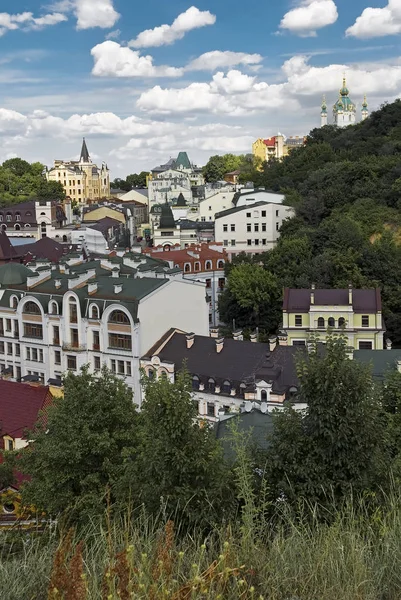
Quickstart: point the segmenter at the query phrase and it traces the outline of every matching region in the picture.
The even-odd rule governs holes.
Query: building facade
[[[313,285],[310,290],[306,289],[285,289],[283,305],[283,330],[288,337],[289,345],[305,346],[312,335],[317,335],[322,342],[326,339],[328,330],[346,335],[350,347],[356,350],[382,350],[385,330],[383,325],[381,295],[379,289],[353,289],[351,285],[348,289],[316,289]]]
[[[79,161],[73,161],[55,160],[52,168],[46,172],[46,177],[48,181],[56,181],[62,184],[67,196],[73,200],[81,204],[85,204],[88,200],[93,200],[105,198],[110,198],[110,179],[109,170],[105,162],[99,167],[92,162],[87,146],[86,142],[84,137]]]
[[[248,206],[238,206],[215,215],[215,241],[223,246],[231,258],[241,252],[256,254],[272,249],[276,244],[280,236],[280,229],[283,222],[294,215],[293,209],[287,206],[263,202],[257,202]]]
[[[67,198],[63,202],[59,202],[52,200],[33,200],[20,203],[5,207],[0,209],[0,230],[7,233],[7,237],[30,238],[38,240],[44,237],[54,237],[55,231],[72,222],[71,201]]]
[[[255,141],[252,146],[252,150],[253,156],[261,162],[268,162],[273,159],[280,160],[289,154],[293,150],[303,146],[305,144],[306,138],[302,136],[292,136],[287,138],[280,134],[266,139],[260,138]]]
[[[191,189],[204,185],[204,178],[202,173],[202,169],[191,163],[186,152],[180,152],[176,159],[171,159],[165,164],[154,168],[148,178],[148,188],[149,210],[156,204],[160,204],[165,202],[172,203],[177,200],[181,193],[188,204],[192,204],[197,201]]]

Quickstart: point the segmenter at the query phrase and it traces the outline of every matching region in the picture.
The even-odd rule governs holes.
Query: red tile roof
[[[5,380],[0,380],[0,448],[3,444],[2,436],[7,435],[13,438],[20,438],[24,439],[24,433],[26,429],[33,429],[41,410],[42,410],[51,404],[52,397],[48,387],[31,385],[26,383],[18,383]]]
[[[269,147],[275,147],[276,142],[276,138],[275,136],[264,140],[263,139],[264,144]]]
[[[196,261],[213,260],[222,260],[227,261],[228,259],[227,253],[212,249],[206,244],[202,244],[198,246],[192,246],[186,249],[174,248],[168,251],[161,251],[156,248],[145,248],[144,252],[152,256],[152,257],[167,261],[173,261],[177,264],[187,262],[191,263]]]

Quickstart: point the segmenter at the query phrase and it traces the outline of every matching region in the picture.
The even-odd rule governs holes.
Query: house
[[[351,284],[348,289],[316,289],[313,284],[311,289],[285,289],[283,304],[283,331],[287,334],[289,345],[305,345],[312,334],[318,334],[321,341],[326,338],[328,328],[338,333],[342,331],[347,337],[349,346],[358,350],[383,350],[383,337],[385,332],[383,322],[381,296],[379,289],[353,289]]]
[[[198,207],[198,212],[192,216],[194,219],[198,219],[202,222],[211,221],[209,222],[214,222],[216,214],[234,207],[233,202],[235,194],[235,188],[230,187],[214,190],[210,190],[205,199],[200,201]]]
[[[48,181],[55,181],[61,183],[68,197],[80,204],[84,204],[87,200],[105,198],[110,198],[110,181],[109,170],[104,161],[100,167],[93,163],[89,153],[85,138],[83,140],[79,161],[67,160],[55,160],[53,168],[46,171],[46,177]]]
[[[31,200],[1,208],[0,209],[0,231],[7,232],[8,237],[17,238],[32,238],[37,240],[43,237],[54,237],[55,231],[72,222],[71,201],[67,198],[62,203],[54,200]]]
[[[248,206],[253,204],[257,202],[263,202],[277,204],[283,204],[285,201],[285,195],[280,193],[275,192],[261,188],[254,189],[244,188],[239,191],[234,195],[233,200],[233,206],[237,207],[242,206]]]
[[[100,222],[106,218],[112,219],[123,224],[123,229],[122,233],[126,240],[125,245],[131,246],[136,240],[136,224],[134,212],[127,204],[120,205],[106,201],[84,207],[82,217],[82,222],[92,227],[92,225]]]
[[[192,204],[195,199],[192,190],[192,188],[204,185],[204,178],[202,173],[202,169],[192,164],[186,152],[180,152],[176,159],[171,158],[167,163],[154,168],[148,178],[149,206],[150,210],[153,205],[165,202],[171,203],[177,199],[181,193],[188,204]]]
[[[179,268],[184,274],[185,278],[203,282],[206,286],[206,299],[209,305],[209,322],[211,326],[215,326],[219,324],[218,301],[226,283],[224,271],[228,256],[221,246],[203,243],[190,245],[188,248],[182,249],[180,244],[170,247],[161,246],[154,248],[145,248],[144,251],[147,255],[160,259],[169,264],[170,268]]]
[[[159,260],[139,254],[123,251],[87,261],[79,253],[71,254],[61,259],[57,267],[44,260],[28,265],[10,263],[0,267],[0,373],[6,371],[17,381],[26,376],[35,376],[43,383],[60,378],[65,371],[78,372],[83,365],[89,364],[91,372],[97,372],[104,363],[115,373],[123,378],[134,391],[135,403],[141,404],[139,360],[143,353],[157,341],[170,326],[193,331],[200,335],[209,335],[209,308],[205,299],[205,283],[184,278],[182,272]]]
[[[231,258],[242,252],[256,254],[272,249],[276,244],[280,236],[280,229],[284,221],[294,215],[293,209],[286,206],[261,201],[247,206],[238,206],[216,214],[215,219],[215,242],[222,243]]]
[[[236,332],[233,339],[202,336],[176,329],[170,329],[142,356],[141,364],[148,376],[154,379],[165,375],[174,382],[175,373],[185,367],[191,376],[194,399],[198,404],[198,412],[200,417],[215,423],[226,414],[241,412],[241,406],[248,410],[258,406],[263,412],[282,407],[286,399],[293,398],[298,392],[298,382],[294,359],[297,348],[284,345],[286,341],[286,337],[273,338],[266,344],[256,342],[256,335],[252,337],[252,341],[243,341],[242,332]],[[215,336],[217,332],[213,331],[211,335]]]
[[[292,150],[303,146],[306,142],[306,138],[302,136],[292,136],[285,138],[282,134],[265,139],[260,138],[254,142],[252,148],[253,156],[261,162],[268,162],[273,159],[280,160],[289,154]]]
[[[239,181],[239,176],[241,175],[241,171],[240,170],[236,170],[229,173],[225,174],[224,179],[225,182],[235,185],[237,185]]]

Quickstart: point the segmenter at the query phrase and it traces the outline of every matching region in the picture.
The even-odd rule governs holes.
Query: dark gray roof
[[[180,229],[185,230],[195,229],[196,230],[214,230],[215,225],[213,221],[206,221],[206,222],[186,220],[180,220],[179,223]]]
[[[80,159],[81,161],[86,163],[90,162],[90,158],[85,138],[83,138],[83,141],[81,150]]]
[[[175,222],[172,210],[170,206],[166,203],[162,205],[161,206],[161,214],[160,218],[159,229],[174,229],[175,227]]]
[[[359,313],[375,313],[382,310],[380,289],[352,289],[352,304],[354,312]],[[311,303],[311,289],[294,289],[286,288],[284,291],[283,310],[287,312],[309,312]],[[349,306],[349,289],[314,289],[315,305],[326,306]]]
[[[376,379],[383,380],[387,371],[397,369],[397,361],[401,360],[401,349],[395,349],[393,350],[354,350],[354,359],[365,364],[371,364],[373,375]]]
[[[228,460],[236,459],[230,441],[230,429],[234,420],[239,432],[251,434],[253,443],[259,448],[266,449],[268,446],[268,437],[273,433],[274,419],[270,413],[263,414],[258,410],[253,410],[250,412],[245,412],[220,421],[218,423],[216,427],[216,437],[222,442],[225,456]]]
[[[270,204],[269,203],[265,201],[260,201],[248,206],[243,206],[232,208],[215,214],[215,219],[221,218],[238,212],[247,210],[261,206],[266,205]]]
[[[10,286],[16,284],[25,284],[28,277],[34,274],[31,270],[24,265],[17,263],[8,263],[0,267],[0,286],[3,287]]]

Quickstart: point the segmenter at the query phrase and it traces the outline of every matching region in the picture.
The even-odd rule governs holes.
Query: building
[[[235,171],[225,174],[224,179],[227,183],[234,185],[237,185],[239,182],[239,176],[241,175],[241,171],[239,170],[235,170]]]
[[[163,262],[140,254],[122,252],[85,262],[78,252],[62,259],[56,267],[46,260],[28,266],[12,263],[0,267],[0,372],[8,371],[13,378],[19,380],[25,376],[35,376],[42,382],[59,379],[65,371],[76,371],[88,363],[92,372],[96,372],[105,364],[124,379],[134,391],[135,403],[141,404],[139,360],[143,353],[157,341],[170,326],[193,331],[200,335],[207,335],[209,331],[209,309],[205,299],[205,284],[183,278],[181,271]]]
[[[211,190],[204,200],[203,198],[199,203],[197,213],[194,213],[194,217],[202,222],[210,221],[214,222],[216,214],[233,207],[233,201],[236,191],[232,186],[226,186],[228,187],[216,190]]]
[[[120,201],[129,203],[133,202],[137,202],[148,205],[148,188],[135,188],[127,192],[125,192],[119,195],[118,198]]]
[[[293,209],[287,206],[260,201],[248,206],[238,206],[215,215],[215,241],[222,244],[231,258],[241,252],[256,254],[272,249],[276,244],[280,236],[280,229],[284,221],[294,215]]]
[[[109,170],[105,162],[99,167],[92,162],[87,146],[86,142],[84,137],[83,141],[79,161],[73,161],[55,160],[53,168],[46,172],[46,177],[48,181],[56,181],[62,184],[67,196],[78,203],[83,204],[90,200],[105,198],[110,198],[110,181]]]
[[[99,224],[107,218],[120,222],[123,226],[122,236],[120,236],[125,246],[131,247],[136,241],[137,234],[136,229],[136,224],[134,212],[127,204],[121,205],[115,203],[105,202],[104,203],[94,204],[84,207],[82,218],[82,223],[91,226],[93,229],[93,225]],[[142,211],[144,205],[140,205]]]
[[[205,244],[191,245],[185,249],[181,249],[181,245],[177,244],[167,250],[163,245],[155,248],[145,248],[144,251],[147,255],[160,259],[169,264],[170,268],[179,268],[184,274],[184,278],[190,279],[202,282],[206,285],[206,299],[209,306],[209,322],[211,326],[215,326],[219,324],[218,301],[220,295],[224,289],[226,281],[224,271],[228,256],[221,246],[214,244]]]
[[[285,200],[285,195],[280,193],[275,192],[261,188],[254,189],[244,188],[235,194],[232,202],[234,207],[247,206],[252,205],[257,202],[263,202],[277,204],[283,204]]]
[[[194,196],[192,189],[204,185],[204,179],[202,169],[191,163],[186,152],[180,152],[175,160],[171,158],[166,164],[154,168],[148,178],[148,187],[149,209],[156,204],[160,204],[165,202],[172,203],[177,200],[181,193],[189,205],[198,200]]]
[[[194,400],[198,402],[198,412],[200,417],[215,423],[226,415],[232,413],[239,413],[243,406],[247,411],[257,406],[265,413],[276,408],[282,407],[286,399],[294,398],[299,390],[294,358],[297,348],[281,345],[273,337],[268,345],[256,342],[256,335],[252,337],[253,341],[243,341],[241,332],[234,333],[235,339],[222,339],[197,335],[172,328],[142,356],[141,364],[148,376],[155,378],[166,376],[173,382],[175,375],[184,365],[191,375]]]
[[[11,243],[5,231],[0,229],[0,265],[6,264],[10,262],[21,262],[23,254],[20,247],[17,250]]]
[[[321,341],[325,341],[328,329],[346,335],[350,347],[359,350],[383,350],[383,338],[385,331],[383,326],[381,296],[379,289],[353,289],[351,284],[348,289],[316,289],[314,285],[309,289],[285,289],[283,304],[283,330],[287,335],[289,345],[305,345],[312,334],[318,334]]]
[[[8,237],[31,238],[38,240],[43,237],[54,237],[57,230],[72,222],[71,201],[67,199],[61,203],[53,200],[32,200],[8,206],[0,209],[0,231],[7,232]]]
[[[342,87],[339,92],[339,97],[333,107],[333,124],[339,127],[345,127],[350,125],[354,125],[357,121],[357,108],[355,103],[351,99],[349,95],[349,90],[346,84],[346,79],[344,76]],[[322,127],[328,124],[328,116],[326,99],[324,95],[321,110],[321,125]],[[365,94],[361,109],[361,121],[365,120],[369,115],[368,104]]]
[[[162,246],[166,248],[180,244],[181,248],[186,248],[192,244],[209,242],[214,241],[214,222],[193,221],[185,218],[181,218],[176,221],[174,214],[174,208],[179,211],[184,210],[187,212],[185,207],[179,206],[173,207],[166,203],[151,208],[150,213],[150,217],[153,243],[153,247]]]

